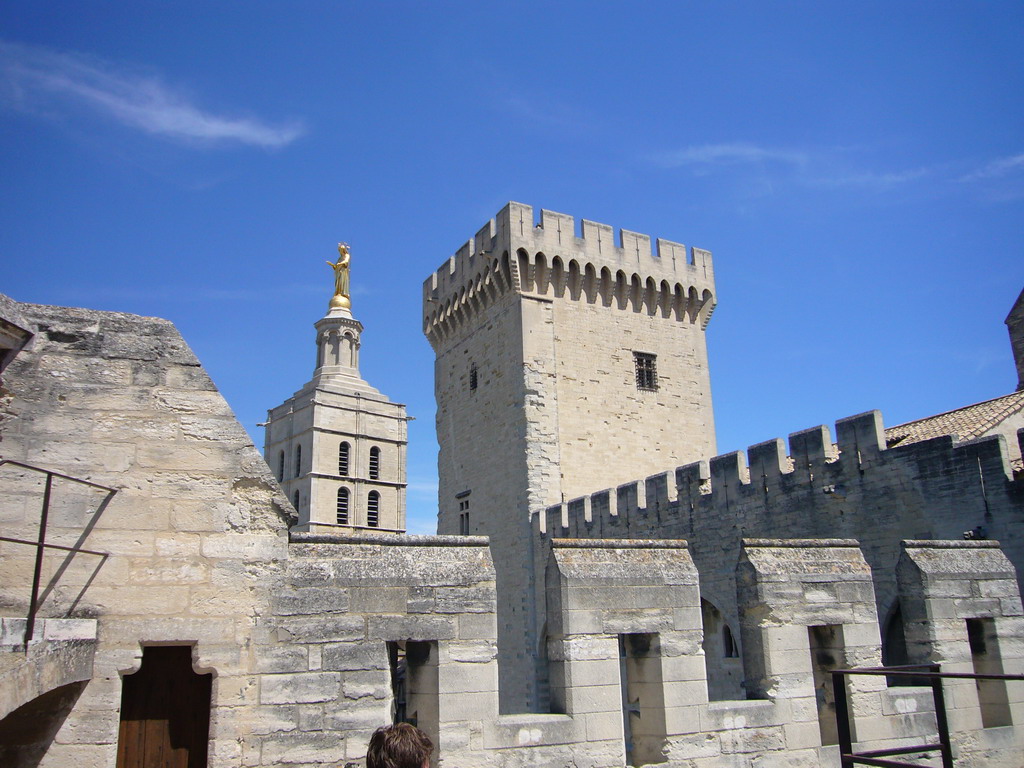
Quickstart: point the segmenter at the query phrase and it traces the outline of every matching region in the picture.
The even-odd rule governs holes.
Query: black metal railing
[[[0,466],[7,465],[41,473],[46,475],[37,536],[36,541],[0,536],[0,541],[32,546],[36,548],[34,568],[24,640],[26,647],[33,636],[37,611],[40,603],[39,594],[45,549],[51,549],[101,557],[99,568],[110,554],[76,546],[72,547],[47,543],[46,539],[51,497],[54,477],[106,492],[105,496],[94,512],[98,513],[103,510],[118,490],[103,485],[25,463],[7,459],[0,459]]]
[[[916,763],[887,759],[892,756],[939,751],[943,768],[954,768],[942,683],[942,679],[1004,680],[1024,680],[1024,675],[953,673],[942,673],[939,664],[924,664],[884,667],[838,669],[831,672],[835,701],[841,768],[851,768],[857,764],[890,768],[920,768],[921,763]],[[855,675],[882,676],[889,678],[909,678],[913,680],[912,684],[925,684],[931,688],[937,729],[937,741],[921,744],[858,752],[854,752],[852,746],[852,721],[845,683],[845,677]]]

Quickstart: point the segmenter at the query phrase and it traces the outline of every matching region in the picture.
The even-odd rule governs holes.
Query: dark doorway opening
[[[150,646],[144,648],[142,665],[139,671],[123,678],[120,727],[118,741],[117,768],[206,768],[211,704],[212,674],[199,674],[192,670],[192,646]]]

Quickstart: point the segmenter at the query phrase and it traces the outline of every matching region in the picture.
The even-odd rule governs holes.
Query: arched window
[[[350,447],[349,443],[342,441],[339,446],[338,467],[338,475],[346,478],[349,474],[349,463]]]
[[[297,445],[295,455],[295,477],[297,478],[301,476],[301,455],[302,457],[301,445]]]
[[[293,495],[293,505],[297,513],[299,509],[300,494],[298,490],[296,490]]]
[[[337,490],[337,499],[336,522],[341,525],[347,525],[349,522],[349,492],[347,488],[342,487]]]
[[[380,478],[380,451],[379,447],[371,447],[369,455],[369,479],[376,480]]]
[[[278,480],[283,482],[285,471],[285,454],[283,450],[279,451],[278,472]]]
[[[723,655],[727,658],[739,658],[739,650],[734,638],[731,630],[728,624],[723,623]]]
[[[379,527],[379,512],[380,496],[377,491],[372,491],[368,493],[367,504],[367,525],[371,527]]]

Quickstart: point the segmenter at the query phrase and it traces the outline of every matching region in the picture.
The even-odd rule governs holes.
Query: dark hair
[[[380,727],[372,735],[369,742],[366,760],[366,768],[420,768],[429,757],[433,749],[433,744],[424,732],[408,723],[400,723],[393,725]]]

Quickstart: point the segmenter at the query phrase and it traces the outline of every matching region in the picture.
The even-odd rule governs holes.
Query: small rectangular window
[[[477,389],[478,383],[478,372],[477,367],[474,363],[470,369],[469,382],[470,390],[473,390]]]
[[[638,390],[655,391],[658,389],[658,381],[656,363],[656,355],[647,353],[637,352],[633,352],[634,356],[636,383]]]

